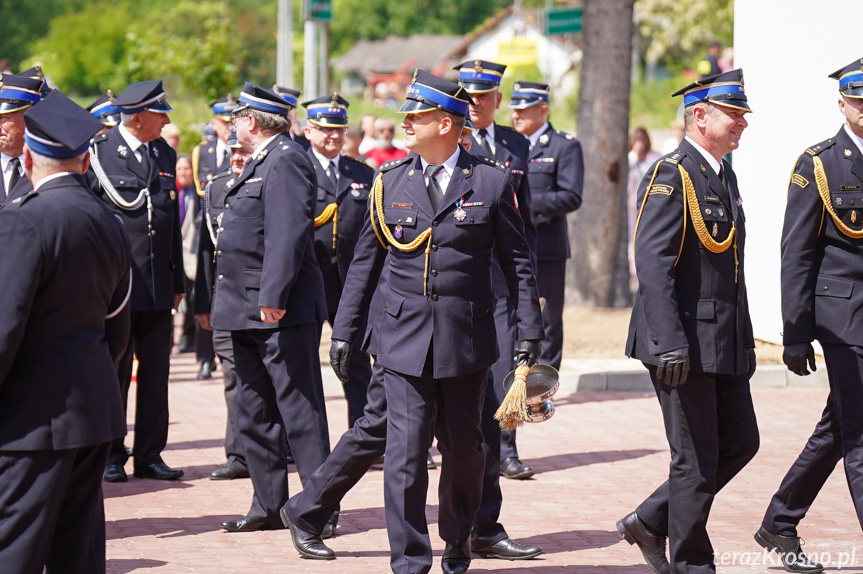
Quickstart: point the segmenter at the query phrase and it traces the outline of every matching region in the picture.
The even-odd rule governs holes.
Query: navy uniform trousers
[[[230,331],[214,330],[212,336],[214,350],[219,359],[222,371],[224,383],[224,393],[227,410],[227,415],[225,435],[225,443],[226,465],[236,471],[241,472],[247,471],[247,466],[243,449],[239,434],[238,419],[237,390],[237,381],[231,335]]]

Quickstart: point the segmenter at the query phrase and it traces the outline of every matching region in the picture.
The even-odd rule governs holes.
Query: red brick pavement
[[[225,419],[221,377],[203,382],[195,380],[196,366],[191,354],[173,356],[170,390],[171,424],[165,462],[186,471],[184,479],[173,483],[131,478],[127,484],[105,484],[108,573],[285,573],[369,574],[389,571],[382,493],[382,471],[372,470],[344,500],[338,536],[328,542],[339,558],[331,563],[299,559],[286,530],[232,535],[218,529],[219,522],[244,515],[252,494],[250,481],[213,482],[206,476],[224,462],[222,442]],[[518,439],[524,462],[538,470],[534,479],[527,481],[501,480],[505,499],[501,520],[513,539],[542,545],[546,553],[534,561],[520,562],[475,560],[470,572],[535,574],[648,573],[637,550],[621,541],[614,522],[632,510],[662,480],[667,471],[668,453],[655,396],[631,393],[573,393],[563,388],[555,398],[556,414],[549,421],[522,429]],[[752,538],[771,495],[817,421],[826,396],[825,389],[772,389],[753,392],[762,436],[761,452],[717,498],[709,525],[714,546],[729,561],[739,552],[734,566],[719,566],[718,572],[781,572],[775,565],[766,567]],[[800,530],[808,552],[829,553],[835,568],[843,551],[854,552],[854,561],[863,565],[863,545],[842,470],[837,468]],[[325,366],[325,389],[333,445],[345,429],[346,409],[339,383]],[[436,513],[437,471],[431,471],[428,516],[436,561],[432,572],[438,572],[443,543],[437,536]],[[291,490],[302,488],[293,467],[289,478]],[[842,570],[863,573],[863,566],[846,567]],[[757,565],[741,565],[741,560],[760,561]]]

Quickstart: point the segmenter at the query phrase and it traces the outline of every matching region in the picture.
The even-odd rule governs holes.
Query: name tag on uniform
[[[670,196],[673,192],[673,187],[666,185],[654,185],[649,188],[648,195],[660,194]]]
[[[705,200],[706,202],[715,203],[720,203],[719,197],[715,196],[705,196]]]

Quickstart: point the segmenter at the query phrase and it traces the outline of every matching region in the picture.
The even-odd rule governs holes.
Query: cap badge
[[[482,70],[482,65],[480,60],[475,60],[474,70],[477,72],[481,72]]]
[[[412,83],[415,83],[416,81],[419,69],[420,68],[416,68],[412,79]]]

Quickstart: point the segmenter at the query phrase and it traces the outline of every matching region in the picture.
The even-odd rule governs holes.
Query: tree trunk
[[[577,119],[578,136],[583,148],[585,165],[583,205],[569,217],[572,258],[567,267],[567,303],[606,307],[625,306],[631,303],[626,254],[626,203],[630,76],[631,72],[633,17],[633,0],[584,0],[583,58]]]

